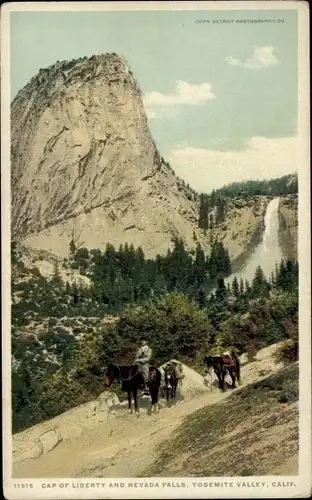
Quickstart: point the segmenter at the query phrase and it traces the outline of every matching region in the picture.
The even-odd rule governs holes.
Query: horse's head
[[[107,368],[106,373],[105,381],[105,385],[108,389],[111,386],[115,379],[119,379],[119,371],[117,366],[110,363]]]
[[[169,381],[170,379],[174,378],[175,374],[175,367],[170,362],[163,367],[165,378],[165,379]]]
[[[155,367],[154,366],[150,366],[149,369],[149,381],[152,382],[156,381],[157,377],[157,371]]]

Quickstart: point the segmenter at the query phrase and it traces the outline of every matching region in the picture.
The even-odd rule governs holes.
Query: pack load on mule
[[[179,381],[182,385],[182,381],[185,376],[182,363],[181,363],[176,360],[171,360],[167,362],[163,368],[164,374],[165,384],[167,397],[167,401],[169,398],[169,394],[171,394],[171,398],[174,398],[176,395],[176,391]]]
[[[215,354],[210,354],[205,356],[203,361],[207,368],[206,373],[213,369],[218,379],[219,384],[219,388],[224,391],[225,376],[229,374],[232,380],[232,388],[234,389],[236,386],[236,380],[240,383],[240,362],[239,357],[235,348],[227,350],[223,350],[221,353]]]

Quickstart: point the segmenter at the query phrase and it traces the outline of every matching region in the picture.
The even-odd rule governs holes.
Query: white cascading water
[[[282,253],[279,245],[278,234],[279,227],[278,214],[279,198],[275,198],[268,204],[264,220],[265,228],[263,238],[261,242],[246,263],[238,272],[234,273],[225,279],[225,283],[232,282],[233,278],[236,276],[238,280],[242,279],[247,280],[251,283],[254,277],[257,266],[260,265],[267,279],[270,278],[271,274],[275,269],[276,263],[280,263],[282,259]]]

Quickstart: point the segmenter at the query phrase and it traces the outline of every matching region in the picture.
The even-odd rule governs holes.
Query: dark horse
[[[207,367],[209,369],[213,368],[218,378],[219,383],[219,387],[222,391],[226,390],[224,388],[225,377],[228,372],[232,380],[232,389],[236,388],[236,378],[239,383],[240,381],[240,362],[238,356],[233,353],[226,355],[215,355],[213,356],[209,355],[204,357],[204,363]]]
[[[139,413],[138,400],[138,390],[143,389],[144,387],[144,382],[141,374],[138,370],[138,365],[119,365],[109,364],[106,374],[106,379],[105,383],[106,387],[110,387],[115,380],[122,383],[121,389],[127,393],[128,397],[129,409],[132,414],[132,395],[134,401],[135,411]],[[157,410],[157,405],[159,397],[159,390],[161,382],[161,372],[155,367],[149,367],[149,378],[148,385],[151,397],[151,409]]]
[[[169,362],[170,363],[167,363],[163,369],[164,371],[164,376],[166,388],[166,395],[167,403],[169,399],[169,394],[171,398],[176,398],[176,392],[179,381],[179,380],[176,373],[176,369],[175,365]],[[171,391],[169,385],[169,383],[171,387]]]

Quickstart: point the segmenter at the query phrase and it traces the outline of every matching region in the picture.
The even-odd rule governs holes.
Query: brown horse
[[[121,389],[127,392],[129,408],[132,414],[132,396],[134,401],[135,411],[139,413],[138,396],[138,390],[143,389],[144,387],[144,381],[142,376],[138,369],[138,365],[115,365],[111,363],[107,368],[105,386],[109,388],[115,380],[122,383]],[[151,405],[156,409],[159,397],[159,392],[161,381],[161,372],[155,367],[149,367],[149,379],[148,384],[151,397]]]
[[[204,357],[204,363],[207,367],[209,369],[213,368],[216,375],[217,375],[219,384],[219,388],[223,391],[225,390],[224,386],[225,378],[226,374],[229,374],[232,380],[232,389],[236,388],[236,378],[239,383],[240,381],[240,362],[238,357],[234,353],[227,355],[210,355]]]

